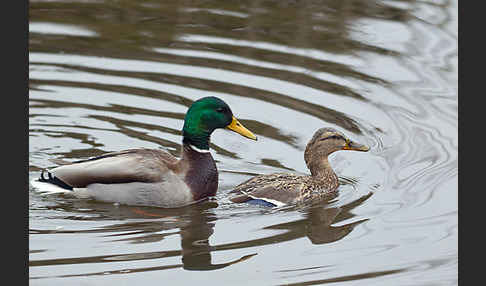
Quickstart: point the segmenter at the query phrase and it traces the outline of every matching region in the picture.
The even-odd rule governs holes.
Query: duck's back
[[[49,171],[53,175],[74,188],[82,188],[94,183],[110,184],[136,182],[152,182],[159,181],[166,175],[172,171],[173,165],[177,163],[177,159],[165,151],[153,149],[131,149],[122,151],[109,153],[85,160],[74,162],[70,164],[57,167]]]
[[[58,186],[71,188],[73,196],[91,198],[101,201],[133,205],[140,205],[166,207],[178,207],[189,204],[194,203],[194,198],[192,192],[184,181],[184,174],[178,163],[179,160],[163,150],[151,149],[132,149],[109,153],[96,157],[60,166],[48,171],[48,179],[44,182],[57,184]]]

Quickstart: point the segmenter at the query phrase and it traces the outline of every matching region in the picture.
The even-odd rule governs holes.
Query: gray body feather
[[[190,146],[184,145],[180,161],[165,151],[152,149],[133,149],[105,154],[97,157],[68,164],[64,164],[48,171],[48,175],[60,180],[74,189],[65,191],[80,198],[90,198],[100,201],[132,205],[166,207],[164,208],[178,207],[189,205],[216,193],[218,176],[216,166],[210,153],[200,153],[194,150]]]
[[[178,178],[175,177],[166,181],[155,183],[144,183],[136,182],[117,184],[102,184],[96,183],[88,185],[86,188],[74,188],[73,195],[82,198],[91,198],[99,201],[108,202],[112,202],[129,205],[148,206],[152,206],[168,208],[179,207],[194,203],[192,194],[187,186]]]

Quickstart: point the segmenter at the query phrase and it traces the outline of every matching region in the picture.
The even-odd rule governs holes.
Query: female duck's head
[[[304,155],[305,160],[308,167],[312,174],[318,173],[329,167],[327,158],[332,153],[341,150],[352,150],[365,152],[369,150],[368,146],[355,142],[346,137],[344,134],[332,128],[322,128],[317,130],[307,145]]]
[[[183,142],[193,145],[198,148],[205,150],[209,149],[209,139],[212,132],[218,128],[226,128],[238,133],[250,139],[257,140],[257,137],[250,131],[243,126],[234,116],[229,106],[222,100],[216,97],[204,97],[194,102],[190,107],[185,116],[183,131]]]

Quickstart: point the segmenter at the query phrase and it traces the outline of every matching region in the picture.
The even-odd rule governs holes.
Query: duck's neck
[[[181,160],[186,166],[185,180],[191,190],[195,201],[203,199],[209,196],[214,196],[216,193],[218,185],[218,175],[217,168],[209,149],[199,149],[201,148],[185,142],[183,144]]]
[[[334,189],[338,187],[339,183],[338,178],[331,166],[327,158],[327,157],[319,159],[319,161],[315,161],[308,164],[308,167],[311,172],[313,178],[317,180],[321,181],[326,184],[329,188]]]
[[[186,132],[188,131],[183,130],[183,143],[186,144],[191,145],[195,147],[200,150],[205,150],[209,151],[210,134],[206,132],[192,133]]]

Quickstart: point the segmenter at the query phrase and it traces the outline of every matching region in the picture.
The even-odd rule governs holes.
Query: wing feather
[[[259,199],[267,201],[278,206],[280,205],[293,203],[300,198],[303,185],[302,181],[306,177],[290,174],[286,174],[276,173],[278,174],[263,175],[257,176],[237,186],[237,187],[231,192],[237,194],[229,200],[233,202],[238,203],[244,202],[250,199]]]
[[[81,188],[93,183],[109,184],[114,183],[141,182],[154,182],[161,181],[166,176],[168,172],[172,172],[177,159],[165,151],[152,149],[133,149],[122,151],[109,153],[96,157],[57,167],[49,171],[53,175],[72,187]]]

